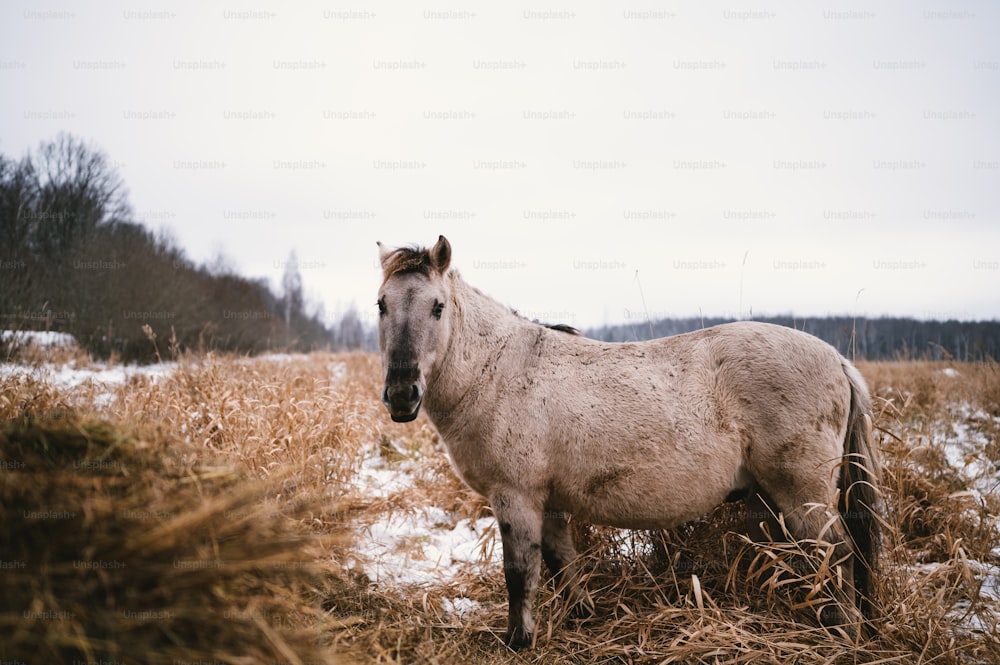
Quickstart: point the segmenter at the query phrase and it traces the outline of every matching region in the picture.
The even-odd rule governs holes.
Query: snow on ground
[[[63,364],[49,363],[30,365],[0,363],[0,382],[22,377],[31,377],[71,394],[85,388],[94,390],[93,401],[98,408],[108,408],[113,402],[115,390],[136,377],[143,377],[155,381],[167,376],[173,371],[173,365],[169,363],[161,363],[144,366],[134,366],[114,364],[87,364],[81,367],[75,360]]]
[[[404,459],[392,465],[375,450],[363,460],[355,478],[355,486],[361,490],[366,498],[388,498],[413,486],[414,479],[412,472],[415,463],[413,459]]]
[[[0,341],[7,342],[13,340],[17,345],[22,346],[32,345],[40,347],[70,347],[76,345],[76,339],[70,334],[51,331],[20,331],[4,330],[0,332]]]
[[[954,604],[954,609],[949,612],[967,630],[974,633],[994,634],[998,628],[998,618],[1000,618],[1000,567],[974,560],[967,560],[968,568],[980,584],[978,606],[980,610],[973,614],[971,599],[962,599]],[[942,581],[947,578],[949,566],[943,563],[933,562],[918,564],[912,567],[913,574],[919,578],[938,575],[943,570]]]
[[[935,429],[939,434],[947,461],[965,480],[971,497],[981,505],[985,496],[1000,491],[1000,465],[987,457],[986,452],[990,439],[983,430],[1000,423],[1000,418],[995,417],[967,403],[959,403],[949,408],[949,418],[936,424]],[[1000,566],[991,563],[970,559],[967,563],[972,573],[981,584],[979,592],[981,603],[990,609],[985,616],[970,614],[960,617],[969,630],[976,632],[991,633],[997,629],[996,621],[1000,613]],[[922,564],[917,566],[917,574],[933,573],[937,564]],[[963,601],[956,606],[958,612],[971,607],[971,601]],[[1000,530],[1000,520],[992,516],[995,521],[993,528]],[[1000,558],[1000,546],[991,553]]]
[[[379,584],[409,586],[448,583],[471,569],[479,570],[490,553],[500,554],[499,542],[494,548],[494,518],[457,521],[447,513],[437,508],[431,507],[420,513],[392,513],[371,524],[361,527],[368,540],[358,550],[368,565],[363,564],[370,579]]]
[[[100,408],[110,407],[113,402],[115,390],[138,376],[155,382],[170,375],[176,367],[176,363],[164,362],[147,365],[125,365],[109,363],[80,363],[74,359],[64,363],[21,364],[17,363],[0,363],[0,382],[19,376],[28,376],[50,384],[54,387],[71,393],[82,388],[94,388],[94,403]],[[266,354],[253,358],[244,359],[240,362],[260,362],[287,363],[303,357],[289,354]],[[60,336],[69,337],[69,344],[74,344],[72,337],[63,333],[47,333],[31,332],[31,339],[47,340],[46,345],[61,345]],[[340,381],[346,374],[346,365],[340,361],[330,365],[331,382]],[[13,331],[0,331],[3,337],[11,335]],[[16,335],[24,335],[28,333],[20,332]]]
[[[334,382],[338,382],[345,378],[347,374],[347,367],[345,363],[341,362],[331,364],[331,380]]]
[[[977,575],[982,581],[982,586],[980,590],[980,595],[989,598],[999,610],[1000,608],[1000,566],[991,564],[986,564],[979,562],[970,562],[974,569]]]
[[[413,587],[447,585],[469,573],[479,574],[489,567],[499,577],[501,570],[502,555],[495,518],[487,517],[476,520],[462,519],[435,506],[422,506],[416,509],[394,507],[402,495],[414,488],[419,461],[411,457],[389,462],[376,450],[369,453],[362,462],[354,479],[354,487],[364,499],[384,502],[386,509],[376,520],[357,524],[356,554],[358,563],[372,581],[384,587]],[[479,604],[471,599],[459,596],[443,600],[443,610],[461,618],[479,609]]]
[[[452,599],[444,599],[442,603],[446,613],[462,618],[480,609],[480,604],[470,599],[461,597]]]
[[[975,409],[967,403],[961,403],[949,410],[952,416],[949,420],[938,424],[937,428],[941,433],[944,451],[949,464],[967,480],[970,490],[979,498],[983,495],[997,492],[1000,488],[1000,466],[984,454],[991,441],[982,430],[982,425],[991,424],[1000,424],[1000,418],[991,416],[982,410]]]

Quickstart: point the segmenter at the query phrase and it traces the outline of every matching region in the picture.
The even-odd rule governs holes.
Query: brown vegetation
[[[933,662],[958,664],[999,662],[1000,506],[996,490],[1000,460],[1000,373],[996,364],[861,363],[876,399],[876,436],[886,461],[884,567],[879,578],[882,615],[856,645],[822,627],[800,592],[829,571],[812,572],[801,567],[796,545],[752,545],[733,533],[741,504],[726,505],[701,520],[667,532],[630,532],[576,525],[587,588],[598,608],[595,619],[574,621],[550,582],[539,596],[537,648],[514,655],[502,645],[507,603],[496,537],[487,527],[475,535],[465,527],[490,513],[484,503],[456,480],[427,421],[391,424],[379,400],[379,359],[367,353],[256,358],[186,357],[165,377],[134,376],[107,396],[105,388],[85,385],[70,391],[28,374],[8,374],[0,384],[1,455],[8,461],[21,454],[25,469],[0,468],[5,512],[28,505],[78,513],[72,530],[41,520],[22,520],[0,560],[30,562],[24,570],[0,570],[7,592],[0,605],[5,634],[15,629],[25,650],[0,654],[34,663],[43,653],[131,662],[178,659],[226,662],[336,662],[336,658],[387,663]],[[441,561],[441,574],[416,585],[377,571],[365,557],[390,519],[412,519],[420,528],[394,541],[392,555],[421,570],[435,570],[427,540],[440,536],[468,540],[484,554],[470,566]],[[176,603],[176,624],[113,617],[113,610],[166,608]],[[173,559],[244,561],[229,567],[177,570],[162,563]],[[365,464],[404,484],[372,488],[357,479]],[[72,562],[123,559],[136,563],[118,571],[72,567]],[[72,622],[53,614],[42,620],[18,619],[21,611],[73,612]],[[128,520],[124,511],[164,512],[163,519]],[[470,599],[466,611],[457,612],[455,599]],[[13,534],[13,515],[5,516],[5,529]],[[239,620],[225,624],[227,610]]]

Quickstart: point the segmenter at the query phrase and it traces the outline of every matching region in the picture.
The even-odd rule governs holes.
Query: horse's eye
[[[380,317],[386,315],[386,308],[384,300],[385,299],[381,299],[377,301],[378,308]]]
[[[434,305],[432,309],[432,314],[435,319],[440,319],[444,308],[444,304],[439,302],[435,301]]]

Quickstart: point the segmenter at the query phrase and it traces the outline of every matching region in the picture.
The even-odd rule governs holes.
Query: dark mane
[[[393,251],[387,258],[383,266],[383,278],[385,282],[395,274],[418,273],[429,276],[432,271],[432,267],[429,250],[425,248],[413,247],[403,247]]]
[[[549,329],[573,335],[582,336],[582,332],[574,327],[566,324],[551,324],[542,322],[536,319],[530,319],[531,322]],[[517,310],[511,309],[512,313],[525,320],[530,320],[526,317],[522,316]]]
[[[541,324],[546,327],[557,331],[562,332],[573,335],[582,336],[582,332],[576,328],[572,326],[565,324]]]

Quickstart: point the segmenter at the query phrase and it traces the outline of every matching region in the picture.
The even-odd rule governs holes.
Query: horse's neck
[[[456,274],[452,274],[452,296],[455,309],[448,349],[428,393],[433,402],[433,410],[439,413],[452,413],[476,387],[483,377],[483,369],[495,361],[512,339],[524,331],[524,322],[506,307],[468,285]]]

